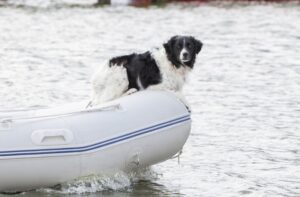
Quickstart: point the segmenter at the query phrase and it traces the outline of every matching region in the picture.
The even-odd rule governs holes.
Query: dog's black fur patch
[[[137,83],[138,79],[139,79],[144,89],[145,88],[146,88],[150,85],[154,85],[160,83],[162,78],[158,67],[155,61],[152,57],[150,53],[151,52],[146,52],[142,54],[138,54],[134,53],[129,55],[116,57],[112,58],[109,62],[109,66],[118,65],[126,67],[128,79],[129,81],[129,85],[128,89],[134,88],[138,90],[142,89],[141,88]]]

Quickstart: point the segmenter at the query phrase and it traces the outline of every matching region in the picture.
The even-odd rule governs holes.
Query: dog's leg
[[[138,91],[136,88],[132,88],[130,89],[123,94],[125,96],[130,95]]]
[[[128,88],[129,82],[128,83],[127,73],[126,69],[122,66],[114,66],[110,67],[107,65],[102,65],[105,67],[101,67],[94,76],[92,80],[93,89],[92,100],[92,105],[96,105],[99,104],[121,97]]]

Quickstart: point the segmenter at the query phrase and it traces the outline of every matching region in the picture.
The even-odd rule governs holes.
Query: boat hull
[[[85,103],[76,103],[57,108],[0,113],[2,124],[0,128],[0,191],[22,191],[35,188],[51,186],[85,176],[132,170],[152,165],[168,159],[181,150],[189,135],[191,126],[190,115],[183,103],[170,93],[160,92],[143,91],[117,100],[96,108],[84,109]]]

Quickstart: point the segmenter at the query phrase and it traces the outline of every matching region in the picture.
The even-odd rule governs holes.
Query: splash
[[[37,190],[37,192],[55,194],[74,194],[93,193],[105,191],[130,191],[133,185],[139,181],[144,180],[154,180],[158,178],[158,174],[150,169],[151,168],[147,168],[141,170],[127,173],[122,171],[109,175],[105,174],[101,175],[93,175],[80,178],[73,181],[64,183],[51,188],[45,188]]]

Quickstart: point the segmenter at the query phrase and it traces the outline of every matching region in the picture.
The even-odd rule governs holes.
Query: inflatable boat
[[[96,107],[86,108],[86,102],[68,104],[60,107],[40,109],[5,111],[0,111],[0,191],[22,191],[42,187],[48,187],[81,177],[118,171],[127,171],[152,165],[161,162],[170,158],[180,151],[185,143],[190,133],[191,123],[190,115],[184,104],[172,93],[152,91],[142,91]]]

